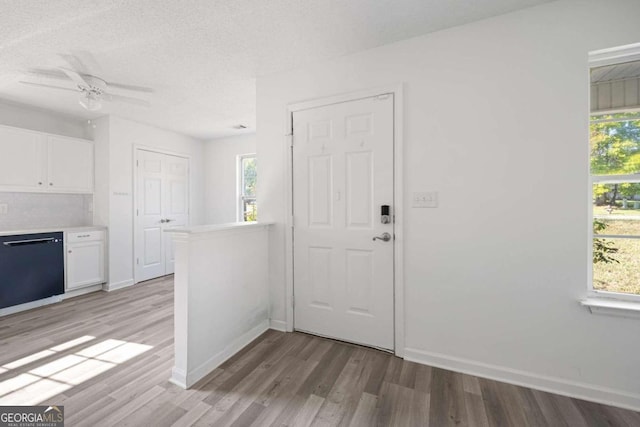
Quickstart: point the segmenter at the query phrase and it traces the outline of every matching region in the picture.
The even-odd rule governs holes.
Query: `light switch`
[[[1,204],[0,205],[0,214],[7,214],[8,212],[8,204],[4,203],[3,203]]]
[[[438,208],[438,191],[431,191],[429,192],[414,192],[412,199],[412,207],[417,208]]]

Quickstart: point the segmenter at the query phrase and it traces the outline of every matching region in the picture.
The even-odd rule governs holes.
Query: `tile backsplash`
[[[91,225],[93,196],[82,194],[57,194],[0,192],[0,231],[60,227],[69,227]]]

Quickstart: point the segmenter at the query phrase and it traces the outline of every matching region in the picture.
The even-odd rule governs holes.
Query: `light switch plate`
[[[429,192],[414,192],[412,199],[412,207],[417,208],[438,208],[438,191],[431,191]]]
[[[4,203],[0,204],[0,214],[8,214],[8,204]]]

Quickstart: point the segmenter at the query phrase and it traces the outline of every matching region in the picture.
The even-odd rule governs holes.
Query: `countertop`
[[[107,227],[103,226],[99,226],[94,226],[68,227],[52,227],[36,229],[10,230],[0,231],[0,236],[22,235],[25,234],[50,233],[53,232],[66,232],[64,233],[73,232],[93,231],[98,230],[106,230]]]
[[[234,230],[256,228],[261,228],[272,225],[274,223],[262,222],[237,222],[235,223],[214,224],[183,227],[176,227],[163,230],[168,233],[174,233],[197,234],[229,230]]]

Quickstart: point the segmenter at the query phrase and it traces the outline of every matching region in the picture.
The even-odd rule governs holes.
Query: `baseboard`
[[[209,374],[228,359],[263,333],[269,329],[269,322],[266,318],[262,322],[228,344],[225,348],[197,367],[188,372],[184,375],[180,369],[173,368],[171,382],[184,388],[189,388],[197,382]]]
[[[270,319],[270,326],[269,324],[270,329],[271,329],[283,332],[287,332],[286,323],[285,321],[276,320]]]
[[[103,289],[103,285],[93,285],[80,289],[67,291],[63,294],[57,295],[39,300],[0,309],[0,317],[48,305],[60,302],[65,300],[71,298],[92,292],[95,292]]]
[[[82,295],[89,293],[103,290],[103,285],[99,284],[100,285],[94,285],[82,288],[81,289],[71,290],[66,291],[63,297],[64,300]]]
[[[566,396],[637,411],[640,411],[640,395],[585,383],[576,382],[559,378],[541,375],[519,370],[479,362],[405,347],[405,360],[440,368],[517,385]]]
[[[5,316],[39,307],[60,302],[64,299],[64,294],[60,294],[35,301],[25,303],[4,308],[0,309],[0,317]]]
[[[187,389],[186,373],[182,370],[178,369],[174,366],[172,369],[172,374],[170,380],[169,378],[169,382],[178,386],[184,389]]]
[[[103,290],[110,292],[115,290],[128,287],[134,285],[135,283],[133,279],[129,279],[124,281],[113,283],[107,283],[103,285]]]

